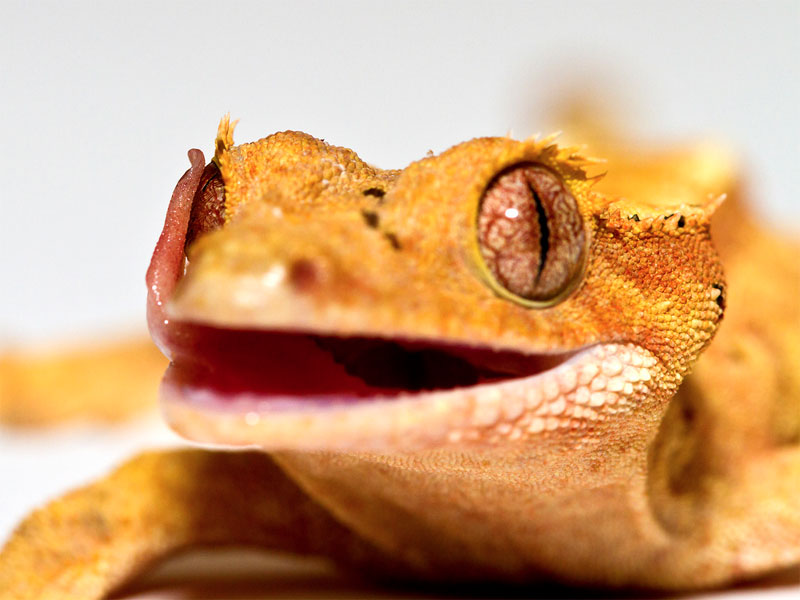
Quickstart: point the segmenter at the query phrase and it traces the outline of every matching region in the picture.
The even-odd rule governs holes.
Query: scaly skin
[[[301,328],[340,334],[470,341],[528,353],[598,347],[545,374],[482,388],[466,388],[344,408],[264,414],[208,410],[182,400],[180,387],[166,388],[166,409],[173,426],[191,438],[234,445],[257,444],[272,454],[181,451],[142,455],[106,478],[37,511],[22,524],[0,555],[0,589],[12,598],[96,598],[150,562],[183,547],[201,543],[247,543],[294,552],[322,554],[364,571],[440,580],[499,579],[525,582],[545,578],[578,584],[676,589],[725,584],[800,561],[800,516],[792,501],[799,484],[797,351],[797,305],[782,292],[786,284],[797,286],[796,250],[748,223],[739,210],[730,161],[709,148],[647,157],[639,153],[611,154],[608,176],[598,183],[586,176],[588,162],[547,142],[477,139],[398,171],[374,170],[352,154],[302,134],[282,133],[253,144],[233,147],[231,130],[222,122],[216,153],[226,185],[226,224],[189,246],[189,270],[167,305],[170,317],[231,326]],[[543,164],[559,174],[577,201],[591,240],[579,286],[553,306],[530,308],[497,293],[481,265],[475,234],[476,208],[486,183],[503,167],[523,160]],[[734,205],[720,209],[730,288],[726,298],[718,259],[709,241],[708,222],[719,192],[734,190]],[[671,403],[678,384],[714,334],[725,301],[729,306],[720,336]],[[377,228],[369,224],[362,211],[377,214]],[[375,187],[386,191],[382,198],[362,192]],[[782,275],[766,279],[763,268]]]
[[[727,541],[738,550],[729,554],[732,577],[739,578],[800,562],[800,510],[796,501],[800,487],[800,373],[795,366],[800,363],[800,306],[795,299],[800,288],[800,266],[795,258],[800,249],[796,238],[759,226],[745,208],[743,182],[726,172],[728,198],[713,218],[714,241],[724,264],[728,290],[724,324],[671,401],[649,453],[648,493],[657,519],[677,540],[693,530],[696,537]],[[634,177],[624,166],[630,161],[619,159],[622,147],[610,148],[609,175],[599,186],[612,193]],[[658,169],[682,163],[682,152],[670,154],[641,151],[636,166],[644,173],[652,166]],[[702,534],[695,529],[702,524]]]

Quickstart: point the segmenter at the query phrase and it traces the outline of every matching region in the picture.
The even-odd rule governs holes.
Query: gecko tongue
[[[192,148],[188,153],[191,166],[181,178],[176,186],[169,204],[164,226],[152,256],[146,276],[146,281],[148,289],[147,312],[148,325],[152,338],[164,354],[172,359],[172,349],[186,333],[184,328],[176,324],[170,324],[165,311],[166,304],[183,272],[184,258],[184,247],[193,200],[200,183],[205,166],[205,160],[202,151]]]

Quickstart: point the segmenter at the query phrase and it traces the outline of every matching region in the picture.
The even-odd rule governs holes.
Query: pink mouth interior
[[[168,381],[174,385],[213,392],[218,399],[234,399],[245,395],[262,399],[291,397],[327,400],[355,400],[471,386],[539,373],[564,362],[566,355],[531,356],[513,352],[454,345],[360,337],[322,336],[304,333],[250,330],[231,330],[182,323],[184,340],[192,339],[191,345],[174,349]]]
[[[147,273],[148,295],[148,322],[153,339],[172,362],[166,378],[169,384],[183,389],[209,391],[215,400],[223,401],[248,396],[264,400],[285,398],[357,401],[370,398],[463,387],[532,375],[561,364],[574,353],[555,355],[533,355],[453,344],[408,340],[390,340],[377,338],[324,336],[306,332],[247,330],[235,330],[171,321],[166,317],[165,306],[183,272],[185,242],[191,208],[205,166],[202,151],[190,150],[191,167],[178,183],[172,197],[163,229]]]

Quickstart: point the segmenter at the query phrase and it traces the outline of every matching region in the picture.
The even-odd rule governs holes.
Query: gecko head
[[[206,166],[200,151],[190,151],[192,166],[177,186],[148,275],[150,332],[172,362],[161,388],[167,420],[184,436],[203,442],[274,449],[387,450],[541,443],[543,439],[569,444],[602,433],[620,419],[654,422],[687,370],[711,338],[723,313],[724,287],[720,265],[708,233],[718,177],[681,190],[658,180],[629,186],[628,194],[602,193],[591,170],[598,167],[573,148],[559,148],[552,139],[517,141],[507,138],[477,138],[392,172],[365,164],[353,152],[296,132],[278,133],[254,143],[233,146],[233,126],[224,118],[218,132],[214,159]]]

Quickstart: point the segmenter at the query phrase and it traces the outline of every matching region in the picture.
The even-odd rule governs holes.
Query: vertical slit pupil
[[[538,269],[536,278],[537,285],[545,265],[550,242],[549,238],[550,234],[549,229],[547,215],[536,188],[532,184],[529,187],[534,199],[541,236],[540,237],[541,250],[539,260]]]

